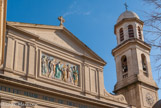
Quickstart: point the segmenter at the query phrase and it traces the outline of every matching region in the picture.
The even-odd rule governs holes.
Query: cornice
[[[7,25],[11,25],[19,28],[22,27],[31,28],[44,29],[49,29],[56,30],[54,29],[58,30],[60,29],[60,30],[64,27],[50,25],[36,24],[27,23],[17,22],[13,22],[7,21]]]
[[[114,57],[115,53],[116,52],[125,47],[130,46],[130,44],[135,44],[135,45],[139,44],[139,45],[144,47],[148,50],[150,51],[151,50],[151,46],[145,42],[136,38],[133,38],[129,39],[125,41],[112,50],[112,54]]]
[[[154,83],[150,83],[145,81],[138,75],[133,75],[135,76],[132,76],[128,79],[126,79],[116,83],[114,91],[114,93],[118,93],[116,92],[122,89],[127,88],[129,86],[139,83],[141,83],[156,89],[157,91],[159,89],[155,82],[153,81],[155,80],[149,81]]]
[[[36,40],[40,39],[38,38],[40,37],[34,34],[24,30],[20,28],[15,27],[11,25],[8,25],[7,23],[7,29],[9,29],[14,30],[27,35],[28,36],[34,38]],[[9,31],[8,30],[8,32],[9,32]]]

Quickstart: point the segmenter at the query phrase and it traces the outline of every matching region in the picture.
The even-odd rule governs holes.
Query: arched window
[[[142,68],[144,75],[148,76],[147,68],[147,64],[145,55],[143,54],[141,54],[142,66]]]
[[[127,60],[126,56],[123,56],[121,59],[122,70],[122,74],[123,76],[121,77],[126,78],[128,77],[128,69]]]
[[[119,31],[120,35],[120,41],[123,41],[124,39],[124,34],[123,29],[122,27]]]
[[[134,36],[133,26],[131,24],[130,26],[129,24],[128,29],[129,38],[133,38]]]
[[[138,31],[139,39],[143,40],[142,39],[141,30],[139,26],[138,27]]]

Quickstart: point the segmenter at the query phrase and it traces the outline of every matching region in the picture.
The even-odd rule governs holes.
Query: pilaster
[[[27,66],[28,66],[27,70],[28,68],[27,73],[27,80],[31,80],[35,78],[36,76],[36,63],[37,59],[36,61],[37,55],[37,48],[35,44],[29,43],[28,44],[28,62],[27,60],[28,64]]]

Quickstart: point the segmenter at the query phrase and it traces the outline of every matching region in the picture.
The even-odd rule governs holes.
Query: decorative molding
[[[15,40],[15,36],[9,34],[5,37],[10,38],[13,40]]]
[[[130,44],[131,46],[131,44],[135,45],[139,45],[145,47],[145,49],[149,50],[150,52],[151,46],[150,45],[138,39],[134,38],[130,39],[129,39],[125,41],[112,50],[112,55],[114,56],[116,52],[123,48],[124,48]]]
[[[103,72],[103,69],[99,68],[96,68],[97,72]]]
[[[13,103],[11,102],[15,99],[10,97],[4,96],[0,96],[0,100],[4,101],[3,100],[10,102],[8,103]]]
[[[84,63],[83,66],[84,64],[84,66],[89,68],[90,67],[89,64]]]
[[[37,45],[35,43],[27,42],[27,45],[30,46],[34,47],[36,50]]]
[[[109,93],[105,90],[104,89],[104,94],[105,98],[112,99],[112,100],[124,103],[127,103],[127,101],[126,101],[124,96],[122,95],[113,95]]]

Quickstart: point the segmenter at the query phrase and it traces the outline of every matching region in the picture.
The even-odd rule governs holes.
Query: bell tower
[[[5,41],[6,26],[6,16],[7,4],[7,0],[0,0],[0,65],[3,64],[4,53]]]
[[[157,92],[158,88],[154,80],[153,80],[150,61],[150,54],[151,46],[144,42],[143,30],[143,26],[144,22],[140,20],[137,14],[133,12],[129,11],[126,11],[120,15],[115,26],[115,30],[114,31],[117,38],[117,46],[112,51],[112,53],[115,58],[117,75],[117,82],[115,86],[114,91],[116,94],[123,94],[125,97],[129,105],[133,105],[137,108],[148,108],[153,106],[158,99],[158,95]]]

